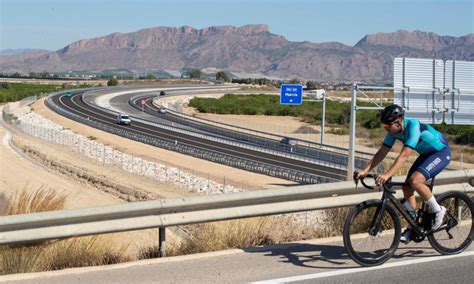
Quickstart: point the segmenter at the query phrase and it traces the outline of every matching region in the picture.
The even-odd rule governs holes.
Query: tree
[[[112,76],[112,78],[111,76],[107,82],[107,86],[114,86],[118,85],[118,81],[116,77],[114,76]]]
[[[312,81],[308,81],[306,85],[307,89],[313,90],[314,89],[318,89],[318,84],[316,82]]]
[[[157,77],[153,74],[148,74],[146,77],[146,79],[151,80],[157,79]]]
[[[216,73],[216,80],[221,81],[227,82],[229,81],[229,77],[226,72],[222,71],[220,71]]]
[[[189,72],[189,77],[193,79],[200,79],[201,77],[201,71],[198,69],[191,69]]]
[[[293,79],[289,81],[289,84],[300,84],[301,82],[297,79]]]

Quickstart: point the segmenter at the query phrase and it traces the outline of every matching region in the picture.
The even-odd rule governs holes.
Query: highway
[[[55,103],[68,111],[83,117],[116,127],[127,129],[129,131],[151,137],[165,140],[183,145],[191,145],[200,149],[222,153],[258,162],[286,168],[311,174],[331,178],[337,180],[344,180],[346,175],[344,170],[331,168],[306,162],[268,154],[260,152],[220,143],[152,126],[152,125],[142,123],[134,121],[131,126],[121,126],[116,123],[116,116],[107,112],[92,108],[83,102],[81,94],[77,93],[70,97],[60,95],[53,97]]]

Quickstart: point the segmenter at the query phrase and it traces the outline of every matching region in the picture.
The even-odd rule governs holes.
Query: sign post
[[[142,112],[144,112],[144,107],[145,103],[146,103],[144,99],[141,100],[142,108]]]

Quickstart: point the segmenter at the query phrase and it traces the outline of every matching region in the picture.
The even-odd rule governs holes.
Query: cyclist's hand
[[[354,171],[353,176],[353,180],[356,181],[357,181],[366,175],[367,174],[363,171],[359,172],[360,171]]]
[[[376,185],[380,186],[381,185],[387,182],[387,181],[392,177],[386,174],[380,174],[382,175],[378,175],[375,181]]]
[[[362,175],[364,174],[360,174],[362,173],[358,171],[354,171],[353,176],[353,180],[355,183],[357,189],[357,187],[359,182],[359,178],[360,179],[366,174]]]

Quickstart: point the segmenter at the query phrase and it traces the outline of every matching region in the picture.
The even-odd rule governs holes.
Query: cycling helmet
[[[396,119],[404,116],[404,112],[403,108],[398,105],[394,104],[389,106],[388,106],[384,109],[381,111],[380,116],[381,122],[385,124],[389,124],[395,121]]]

